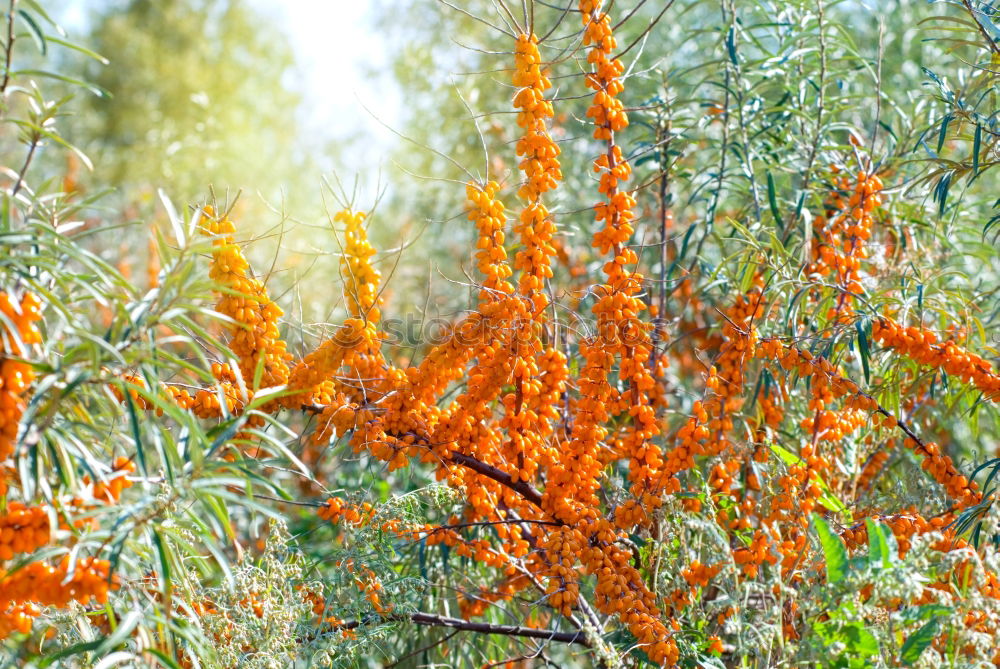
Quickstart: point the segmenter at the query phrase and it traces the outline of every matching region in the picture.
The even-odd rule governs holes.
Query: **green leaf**
[[[170,559],[168,555],[168,548],[159,531],[154,528],[152,534],[160,564],[161,574],[165,587],[169,588],[171,583],[171,578]]]
[[[860,353],[861,361],[866,384],[870,384],[870,365],[869,361],[870,355],[870,349],[863,324],[861,319],[854,323],[858,339],[858,346]]]
[[[933,200],[938,203],[938,215],[943,217],[945,210],[949,191],[954,171],[949,171],[941,177],[934,189],[933,196]]]
[[[940,153],[946,138],[948,127],[952,119],[951,114],[946,114],[943,118],[939,130],[937,148],[937,152]]]
[[[748,251],[740,289],[743,294],[748,293],[753,284],[753,281],[757,273],[756,271],[757,267],[756,263],[753,262],[753,255],[752,251]]]
[[[845,652],[837,657],[837,662],[824,666],[841,667],[870,666],[865,664],[856,663],[855,660],[879,654],[878,641],[872,633],[866,629],[864,623],[859,621],[847,622],[832,621],[813,625],[814,628],[827,646],[837,643],[842,643]]]
[[[42,55],[46,55],[47,49],[46,37],[32,16],[27,12],[19,8],[17,12],[28,26],[28,30]]]
[[[874,635],[864,627],[862,623],[858,622],[845,626],[844,635],[848,642],[849,647],[856,653],[860,654],[864,657],[877,655],[879,651],[878,642]]]
[[[49,78],[86,89],[97,97],[105,98],[109,97],[109,93],[105,89],[82,80],[63,75],[53,72],[35,69],[25,69],[10,73],[12,77],[42,77]]]
[[[731,27],[727,33],[725,41],[728,54],[730,59],[733,64],[738,66],[739,64],[736,51],[735,36],[735,30]]]
[[[868,561],[871,568],[876,569],[891,568],[898,560],[898,545],[890,528],[883,523],[877,523],[869,519],[865,519],[869,544],[869,552]]]
[[[978,176],[979,172],[979,159],[981,150],[982,132],[982,126],[977,123],[974,135],[973,149],[973,153],[972,157],[973,161],[973,172],[974,176]]]
[[[84,47],[60,38],[49,35],[46,40],[72,50],[76,51],[92,59],[97,61],[103,65],[107,65],[111,62],[106,58],[98,53]]]
[[[787,465],[796,465],[803,464],[803,462],[799,456],[776,444],[771,443],[770,446],[771,450]]]
[[[102,654],[110,651],[122,644],[128,639],[135,628],[142,620],[143,614],[141,610],[134,609],[128,612],[120,622],[112,634],[103,640],[101,646],[94,651],[98,654]]]
[[[900,613],[901,620],[912,623],[915,622],[928,620],[932,618],[949,615],[954,610],[950,607],[934,604],[915,607],[911,607],[904,610]]]
[[[97,640],[76,644],[47,655],[36,665],[41,669],[48,667],[65,658],[91,651],[99,647],[103,643],[103,638]]]
[[[161,651],[155,649],[147,648],[144,652],[155,656],[163,665],[172,669],[180,669],[180,666],[171,658]]]
[[[829,583],[837,583],[845,578],[849,570],[847,550],[841,538],[833,531],[828,523],[820,515],[812,514],[814,527],[819,538],[826,564],[827,579]]]
[[[776,199],[775,187],[772,174],[769,170],[767,173],[767,192],[769,204],[772,215],[779,230],[782,230],[782,221]]]
[[[939,620],[935,619],[926,623],[918,630],[909,636],[904,643],[901,650],[900,658],[900,662],[905,665],[912,665],[918,660],[923,652],[933,641],[938,634],[939,626]]]

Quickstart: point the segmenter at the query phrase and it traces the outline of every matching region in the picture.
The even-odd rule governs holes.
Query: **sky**
[[[317,130],[337,138],[359,137],[359,150],[369,153],[387,149],[395,136],[384,126],[396,127],[400,118],[400,97],[389,81],[370,77],[370,70],[385,64],[386,43],[372,24],[371,3],[357,0],[283,0],[279,4],[269,0],[249,0],[264,13],[274,13],[292,39],[300,69],[292,85],[306,95],[305,119]]]

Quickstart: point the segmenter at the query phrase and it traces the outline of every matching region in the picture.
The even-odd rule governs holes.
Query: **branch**
[[[2,83],[0,83],[0,95],[6,92],[10,79],[10,72],[12,61],[12,55],[14,43],[16,38],[14,28],[16,0],[11,0],[9,6],[7,26],[7,37],[4,49],[4,63],[5,65]]]
[[[39,144],[39,137],[33,138],[25,161],[21,169],[18,174],[16,182],[12,190],[10,196],[12,200],[18,193],[24,183],[24,179],[37,149]]]
[[[452,452],[448,459],[452,463],[463,466],[491,479],[516,492],[529,502],[540,508],[542,504],[542,494],[525,481],[514,482],[509,474],[495,467],[463,453]],[[309,413],[317,414],[322,413],[324,406],[315,404],[303,404],[300,409]],[[413,435],[425,442],[426,438],[419,435]]]
[[[559,522],[554,521],[536,520],[516,518],[502,520],[490,521],[470,522],[444,525],[425,530],[428,534],[432,534],[443,531],[460,529],[471,527],[479,527],[508,524],[521,524],[523,523],[550,526],[561,526]]]
[[[590,643],[581,631],[571,632],[560,632],[552,630],[537,629],[519,626],[476,622],[421,612],[415,612],[408,614],[398,614],[383,616],[382,620],[409,622],[419,625],[435,627],[448,627],[461,631],[467,631],[485,634],[494,634],[559,642],[570,644],[578,644],[590,648]],[[356,629],[370,620],[348,622],[334,626],[334,629],[343,630]]]
[[[998,46],[996,41],[990,36],[976,15],[977,11],[972,5],[969,0],[962,0],[963,4],[975,23],[981,35],[985,40],[987,45],[994,54],[1000,53],[1000,46]]]
[[[513,490],[521,495],[525,499],[541,509],[542,503],[542,494],[525,481],[514,482],[509,474],[495,467],[463,453],[453,452],[449,458],[452,462],[464,466]]]

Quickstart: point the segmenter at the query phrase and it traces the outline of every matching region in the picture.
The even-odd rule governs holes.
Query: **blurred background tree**
[[[290,178],[310,165],[294,120],[300,97],[287,86],[287,76],[294,63],[288,38],[243,0],[130,0],[103,4],[93,19],[87,43],[115,65],[108,68],[92,64],[86,76],[110,95],[90,100],[91,108],[83,110],[76,127],[77,139],[106,170],[101,179],[117,184],[126,200],[148,197],[155,185],[168,184],[172,198],[183,203],[203,197],[208,183],[220,189],[258,188],[266,199],[276,199],[281,188],[305,188],[309,181]]]

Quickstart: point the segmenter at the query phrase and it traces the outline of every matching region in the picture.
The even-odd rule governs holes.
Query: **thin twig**
[[[7,24],[7,37],[5,45],[4,61],[5,63],[4,76],[0,88],[0,95],[4,94],[9,83],[12,62],[13,46],[16,38],[14,30],[15,14],[15,7],[17,0],[10,0]]]
[[[537,629],[511,625],[503,625],[470,621],[421,612],[415,612],[408,614],[400,614],[381,616],[381,620],[404,622],[411,622],[418,625],[437,627],[448,627],[461,631],[469,631],[487,634],[493,634],[545,640],[591,647],[583,632],[560,632],[552,630]],[[333,626],[333,630],[349,630],[357,628],[370,621],[352,621]]]

